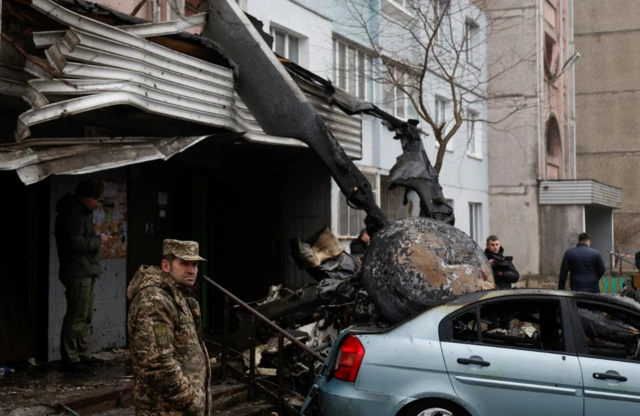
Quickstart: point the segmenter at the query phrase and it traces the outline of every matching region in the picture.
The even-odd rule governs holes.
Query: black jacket
[[[604,263],[599,251],[591,248],[583,243],[579,243],[576,247],[570,249],[565,252],[561,267],[558,289],[564,290],[568,274],[570,273],[570,284],[571,290],[594,293],[599,293],[599,280],[605,272],[605,268]]]
[[[92,211],[85,207],[80,199],[70,194],[66,194],[56,205],[57,216],[55,224],[55,235],[60,266],[59,275],[61,280],[67,279],[99,277],[101,268],[100,267],[101,254],[100,250],[101,240],[95,233],[92,220]]]
[[[519,279],[519,274],[512,262],[513,256],[503,256],[504,249],[502,246],[497,254],[485,249],[485,254],[488,260],[495,260],[491,266],[492,268],[497,289],[511,289],[511,284],[516,283]]]
[[[368,246],[364,241],[359,238],[357,238],[350,243],[350,254],[355,255],[364,255],[368,247]]]

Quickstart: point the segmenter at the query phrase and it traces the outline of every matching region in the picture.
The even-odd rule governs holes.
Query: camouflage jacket
[[[134,373],[134,398],[136,409],[136,415],[180,415],[209,416],[211,407],[210,383],[211,370],[207,351],[202,338],[201,316],[198,303],[190,294],[188,290],[177,283],[167,274],[157,267],[142,267],[136,273],[127,290],[127,297],[131,301],[128,317],[128,333]]]

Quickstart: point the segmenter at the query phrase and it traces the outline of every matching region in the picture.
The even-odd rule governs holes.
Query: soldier
[[[198,270],[198,261],[207,261],[199,256],[199,247],[197,242],[166,239],[163,243],[163,257],[160,268],[143,266],[137,271],[128,287],[127,296],[131,302],[128,317],[128,329],[134,376],[134,398],[137,415],[181,415],[208,416],[211,408],[210,383],[211,371],[207,350],[202,337],[201,315],[198,303],[192,294],[191,288],[195,283]]]
[[[91,357],[91,349],[88,337],[92,320],[94,283],[96,278],[100,276],[101,245],[108,241],[109,237],[103,234],[97,235],[92,222],[92,212],[96,207],[102,192],[102,184],[96,181],[84,180],[78,184],[74,195],[68,193],[60,199],[56,206],[57,215],[55,225],[55,234],[59,263],[59,277],[66,290],[67,308],[61,331],[60,344],[62,360],[61,371],[77,373],[88,373],[92,370],[86,366],[99,364],[103,361]]]

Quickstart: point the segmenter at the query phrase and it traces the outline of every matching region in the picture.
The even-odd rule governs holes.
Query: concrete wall
[[[490,196],[490,233],[498,236],[510,255],[514,256],[520,274],[539,274],[540,243],[539,230],[538,199],[536,188],[530,185],[522,185],[510,187],[493,187]]]
[[[629,226],[640,221],[640,182],[634,179],[640,176],[640,123],[637,116],[637,109],[640,104],[640,79],[634,75],[640,65],[640,21],[636,18],[640,10],[640,2],[633,0],[583,0],[575,12],[575,27],[576,49],[580,51],[583,58],[576,68],[576,112],[578,141],[577,146],[577,169],[579,178],[590,178],[622,188],[622,209],[615,214],[615,219]],[[621,243],[627,245],[640,245],[640,232]]]
[[[102,274],[96,282],[94,292],[94,309],[91,330],[92,347],[94,352],[111,347],[122,347],[126,345],[126,259],[108,259],[102,260]],[[54,231],[56,213],[55,206],[59,199],[68,192],[73,193],[77,184],[81,180],[89,178],[96,178],[115,181],[126,180],[125,170],[114,170],[93,175],[73,176],[55,176],[51,178],[50,204],[51,210],[49,291],[48,359],[51,361],[60,359],[60,332],[66,309],[65,289],[58,277],[58,270],[59,266]]]
[[[488,13],[491,24],[497,29],[491,33],[488,40],[488,60],[496,64],[489,65],[489,77],[496,80],[490,85],[488,108],[489,120],[504,120],[489,128],[488,152],[489,156],[490,210],[490,231],[499,237],[509,254],[514,256],[514,262],[521,274],[539,274],[540,239],[539,234],[539,212],[537,192],[537,182],[539,170],[539,112],[537,106],[538,63],[534,45],[538,44],[536,28],[537,13],[534,2],[525,3],[506,0],[500,2],[492,1]],[[510,95],[519,94],[529,110],[517,112],[510,115]],[[499,61],[503,62],[512,69],[502,74],[503,68]],[[509,50],[518,52],[504,54]]]
[[[546,206],[540,206],[540,236],[541,240],[540,247],[540,274],[557,276],[559,273],[564,253],[568,249],[576,245],[578,239],[578,235],[584,231],[583,206],[544,205]]]
[[[558,58],[561,66],[572,52],[572,42],[569,11],[573,0],[538,1],[534,0],[489,0],[487,11],[491,28],[488,41],[489,83],[488,120],[502,120],[490,125],[488,136],[491,232],[497,235],[513,256],[521,274],[539,275],[550,268],[558,268],[556,254],[565,251],[563,232],[573,228],[578,221],[574,210],[550,209],[538,205],[538,180],[546,178],[546,123],[552,113],[560,123],[563,161],[561,179],[573,178],[573,139],[571,115],[572,72],[568,71],[554,82],[546,82],[543,55],[545,32],[559,40]],[[546,224],[555,224],[556,230]]]

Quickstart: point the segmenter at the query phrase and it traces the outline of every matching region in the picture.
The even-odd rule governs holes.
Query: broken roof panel
[[[84,10],[91,15],[99,12],[124,25],[114,26],[77,13],[51,0],[32,0],[33,7],[66,26],[62,31],[59,24],[51,24],[48,30],[33,33],[34,44],[39,48],[45,48],[44,57],[31,56],[25,63],[24,72],[37,77],[27,82],[0,83],[0,94],[21,95],[32,108],[19,116],[15,137],[18,142],[31,143],[29,126],[105,107],[125,104],[162,117],[185,120],[216,129],[211,132],[219,132],[221,128],[241,134],[249,141],[292,146],[306,146],[294,138],[277,137],[265,134],[234,90],[233,75],[234,63],[216,58],[215,63],[198,58],[205,53],[194,53],[193,47],[212,50],[225,58],[219,47],[208,40],[184,33],[172,37],[161,37],[203,22],[203,15],[192,16],[183,21],[155,23],[149,23],[114,12],[100,5],[90,5],[80,0],[71,3],[65,0],[59,0],[71,8]],[[16,169],[25,183],[32,183],[51,174],[68,173],[82,173],[168,156],[156,150],[158,139],[147,139],[134,143],[93,141],[96,150],[86,154],[77,142],[79,139],[48,139],[68,148],[28,147],[18,145],[0,147],[0,170]],[[326,93],[320,90],[306,93],[308,99],[314,105],[349,156],[359,158],[362,153],[360,116],[350,117],[332,105]],[[191,45],[188,54],[163,46],[169,44],[185,50],[184,43],[176,43],[173,38],[188,39]],[[192,142],[191,137],[172,138],[173,143]],[[306,82],[302,77],[295,77],[297,82]],[[144,36],[155,36],[152,42]],[[117,150],[119,146],[126,146],[126,150]]]
[[[36,150],[30,149],[24,149],[34,153],[27,152],[24,157],[36,155],[36,162],[26,163],[16,170],[20,178],[27,185],[40,181],[53,174],[83,174],[160,159],[166,160],[172,156],[183,151],[207,138],[208,136],[198,137],[146,138],[143,143],[131,144],[97,144],[48,147]],[[111,138],[103,138],[104,142],[109,142]],[[0,164],[3,154],[0,150]]]

